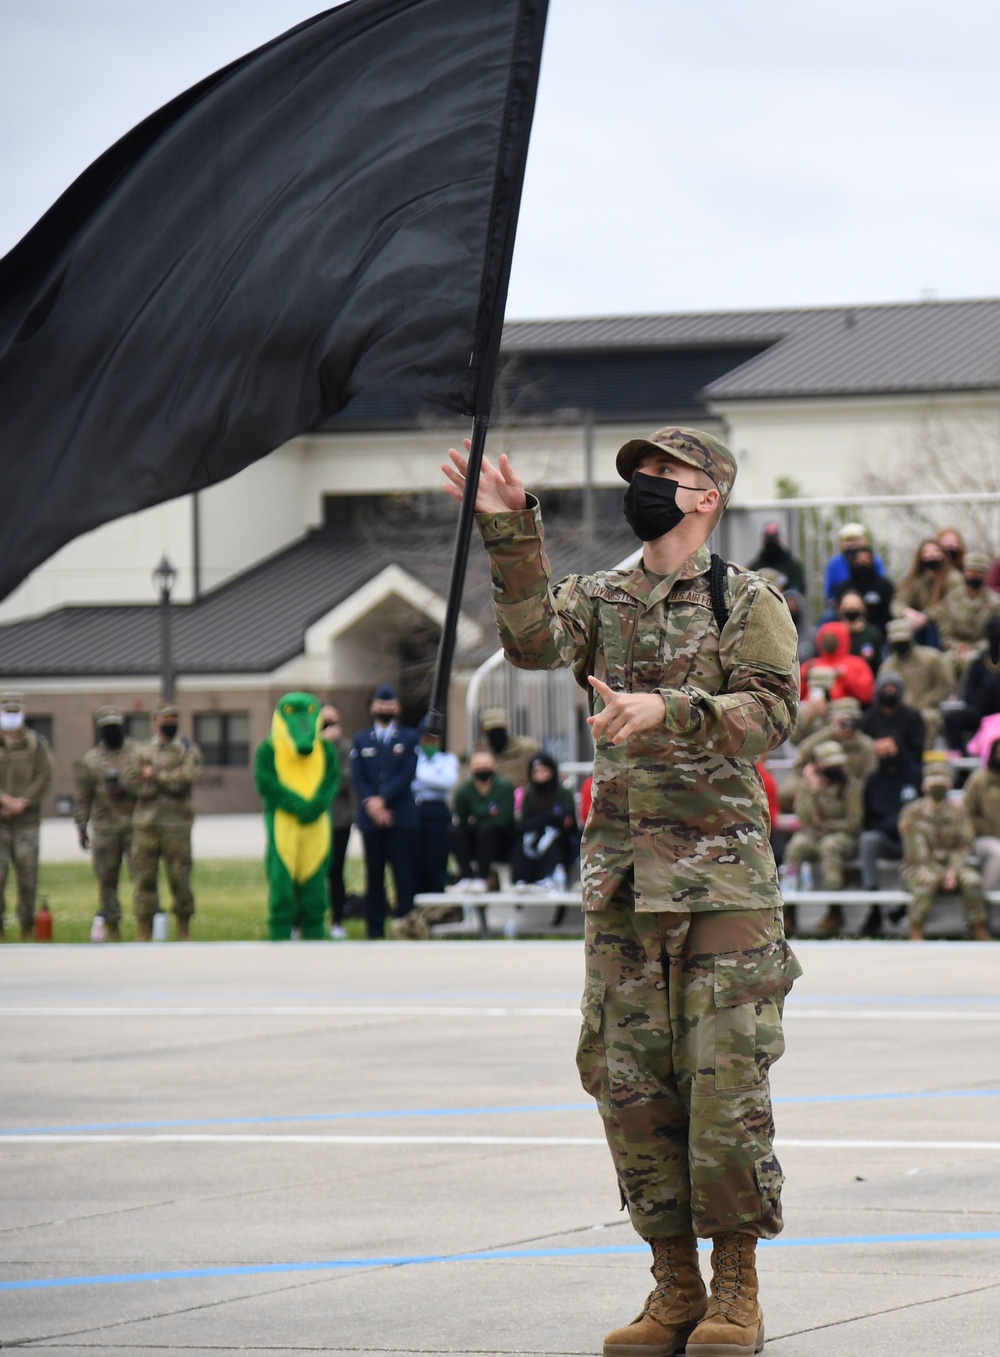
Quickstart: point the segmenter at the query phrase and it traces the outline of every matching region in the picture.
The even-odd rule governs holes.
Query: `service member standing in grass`
[[[504,455],[496,468],[485,460],[475,509],[491,564],[495,614],[506,657],[519,668],[571,668],[591,694],[595,757],[593,803],[581,847],[587,969],[578,1063],[584,1085],[599,1103],[623,1201],[637,1231],[652,1246],[655,1287],[636,1321],[606,1336],[605,1357],[651,1357],[687,1350],[691,1357],[758,1352],[765,1339],[754,1264],[756,1241],[779,1234],[781,1171],[774,1154],[768,1067],[783,1051],[782,1000],[800,970],[785,941],[765,796],[754,762],[782,742],[794,724],[799,692],[795,629],[782,598],[762,577],[712,558],[706,543],[729,497],[736,470],[732,454],[716,438],[697,431],[669,427],[620,449],[616,467],[626,483],[625,517],[646,546],[638,567],[551,582],[539,510]],[[454,498],[463,495],[467,460],[453,449],[444,468]],[[698,1236],[713,1238],[711,1294],[707,1298],[696,1253]]]

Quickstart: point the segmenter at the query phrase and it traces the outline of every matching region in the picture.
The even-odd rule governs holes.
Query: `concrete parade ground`
[[[622,1215],[597,1113],[578,1087],[573,1063],[583,962],[579,942],[504,941],[361,944],[190,944],[185,946],[23,947],[3,952],[0,1147],[0,1343],[50,1354],[332,1353],[599,1354],[603,1333],[636,1315],[649,1286],[648,1254]],[[786,1006],[787,1055],[773,1070],[779,1153],[786,1175],[784,1235],[758,1252],[769,1351],[776,1357],[827,1357],[833,1353],[995,1355],[1000,1346],[1000,945],[855,943],[799,943],[805,973]]]

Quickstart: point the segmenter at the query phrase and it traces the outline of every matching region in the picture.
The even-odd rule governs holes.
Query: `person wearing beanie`
[[[490,561],[494,611],[504,653],[520,669],[571,668],[589,696],[595,751],[593,800],[582,839],[586,974],[577,1068],[602,1115],[618,1184],[635,1230],[651,1245],[655,1286],[637,1319],[606,1335],[604,1353],[753,1353],[765,1336],[755,1263],[756,1241],[781,1232],[781,1172],[775,1156],[767,1069],[781,1049],[782,1000],[800,970],[785,941],[766,799],[755,761],[784,741],[794,724],[798,694],[797,635],[781,593],[763,577],[714,557],[707,544],[730,496],[736,473],[736,459],[716,435],[670,426],[623,444],[617,455],[627,521],[644,546],[636,567],[552,580],[538,507],[504,454],[496,468],[485,458],[474,508]],[[462,500],[467,458],[453,448],[445,465],[449,494]],[[712,1238],[712,1289],[707,1297],[697,1258],[697,1237]],[[717,1004],[725,1006],[728,1020],[718,1040]]]

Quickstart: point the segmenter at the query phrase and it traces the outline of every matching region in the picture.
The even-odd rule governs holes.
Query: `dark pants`
[[[388,903],[385,891],[385,871],[387,865],[391,865],[396,893],[396,914],[399,918],[413,909],[413,870],[419,833],[418,829],[401,829],[393,827],[385,829],[372,829],[363,831],[366,868],[365,920],[368,939],[383,939],[385,922],[388,912]]]
[[[348,844],[352,828],[348,826],[333,829],[331,855],[329,871],[330,897],[332,923],[338,927],[343,922],[346,895],[344,881],[344,873]]]
[[[455,824],[451,832],[451,850],[458,863],[460,877],[464,879],[472,877],[486,878],[493,863],[507,861],[514,834],[512,827],[496,825],[487,819],[473,825]]]
[[[573,839],[562,830],[529,833],[519,836],[512,849],[510,857],[511,870],[514,880],[529,883],[550,879],[556,867],[560,864],[568,870],[573,862],[575,845]]]
[[[425,801],[418,804],[419,831],[414,868],[414,894],[444,892],[449,850],[449,840],[452,818],[450,809],[445,801]]]

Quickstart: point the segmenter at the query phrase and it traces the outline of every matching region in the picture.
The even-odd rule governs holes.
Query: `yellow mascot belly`
[[[274,840],[277,853],[295,883],[305,882],[320,869],[330,850],[331,832],[329,817],[324,814],[311,824],[303,824],[292,814],[276,808],[274,815]],[[326,770],[325,753],[321,742],[317,740],[310,755],[301,755],[295,748],[277,712],[272,727],[275,756],[275,771],[280,781],[291,790],[306,799],[312,799],[321,783]]]

